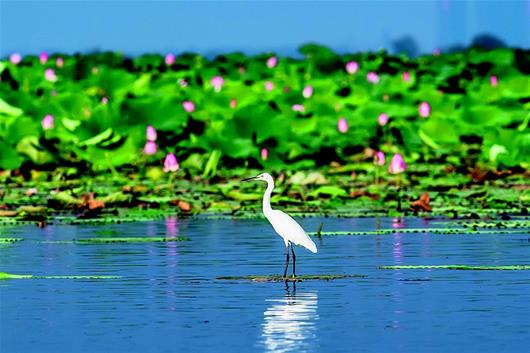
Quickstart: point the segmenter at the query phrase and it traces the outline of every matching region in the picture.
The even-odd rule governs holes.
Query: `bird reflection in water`
[[[262,342],[265,346],[266,350],[270,352],[279,352],[304,351],[311,350],[312,347],[317,348],[315,343],[316,337],[316,322],[319,318],[317,313],[318,303],[318,296],[316,291],[296,293],[296,281],[290,284],[286,281],[286,295],[281,298],[267,300],[272,304],[264,313],[264,321],[262,325]]]
[[[166,268],[168,288],[166,291],[168,309],[172,311],[176,311],[177,295],[173,289],[176,285],[176,270],[178,258],[177,257],[178,253],[177,242],[173,241],[164,242],[166,249]],[[167,217],[165,221],[166,233],[166,238],[174,238],[178,236],[179,232],[179,225],[177,217]]]

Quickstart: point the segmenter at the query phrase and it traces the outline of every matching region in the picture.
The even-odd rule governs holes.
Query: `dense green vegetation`
[[[505,49],[490,51],[471,49],[464,52],[414,58],[388,55],[384,52],[338,55],[323,46],[307,45],[301,48],[302,59],[278,58],[271,54],[251,57],[236,53],[221,55],[211,60],[196,54],[184,54],[173,58],[150,54],[130,59],[115,52],[72,56],[54,55],[44,60],[29,55],[16,64],[7,60],[0,62],[0,171],[0,181],[8,187],[0,189],[1,216],[35,219],[36,214],[46,218],[47,208],[81,210],[82,218],[100,217],[104,207],[174,208],[183,212],[209,211],[236,213],[246,204],[254,204],[259,197],[254,185],[240,186],[238,180],[264,169],[279,176],[277,201],[302,212],[377,213],[393,210],[434,211],[440,214],[479,213],[483,210],[524,214],[530,199],[527,182],[530,150],[530,55],[528,51]],[[391,157],[398,152],[407,164],[405,174],[393,175],[388,172]],[[176,155],[179,164],[163,165],[168,153]],[[386,154],[385,163],[373,164],[377,150]],[[419,199],[425,191],[430,197]]]

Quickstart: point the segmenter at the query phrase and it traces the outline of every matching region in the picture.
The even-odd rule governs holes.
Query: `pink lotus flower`
[[[174,64],[175,60],[175,55],[171,53],[167,53],[165,57],[165,64],[169,66]]]
[[[62,57],[58,57],[56,60],[56,65],[58,68],[62,68],[64,65],[64,59]]]
[[[235,109],[237,106],[237,100],[235,99],[231,99],[230,102],[230,107],[231,109]]]
[[[374,164],[378,165],[379,166],[383,166],[385,163],[385,156],[383,152],[381,151],[377,151],[374,157]]]
[[[292,106],[292,110],[296,112],[304,112],[305,110],[304,106],[300,104],[295,104]]]
[[[342,118],[339,118],[337,126],[338,131],[342,133],[346,133],[348,130],[348,124],[345,118],[344,117],[340,117]]]
[[[401,154],[398,153],[393,155],[391,162],[389,166],[389,172],[392,174],[399,174],[405,171],[407,167],[407,166]]]
[[[266,81],[265,83],[265,87],[266,91],[270,91],[274,88],[274,84],[270,81]]]
[[[151,141],[147,141],[144,147],[143,152],[146,155],[154,155],[157,151],[157,146],[155,142]]]
[[[262,148],[261,151],[261,159],[263,160],[267,160],[268,156],[268,150],[266,148]]]
[[[45,79],[50,82],[55,82],[57,81],[57,77],[54,70],[50,68],[49,68],[45,70]]]
[[[497,76],[493,75],[491,76],[490,77],[490,83],[492,87],[497,87],[498,85],[498,80]]]
[[[46,52],[42,52],[39,57],[39,59],[41,63],[41,64],[45,64],[48,60],[48,54]]]
[[[219,92],[224,84],[224,79],[220,76],[216,76],[212,78],[211,83],[214,88],[215,91],[218,92]]]
[[[349,61],[345,66],[345,68],[348,74],[354,74],[358,71],[359,67],[359,65],[358,63],[354,61]]]
[[[19,64],[21,62],[22,58],[22,56],[18,53],[14,53],[10,55],[10,62],[15,65]]]
[[[157,140],[157,134],[156,130],[153,126],[149,125],[146,129],[146,137],[147,141],[151,141],[153,142]]]
[[[185,111],[189,113],[190,113],[194,112],[195,108],[195,104],[193,102],[189,101],[184,101],[182,104]]]
[[[308,99],[309,98],[313,95],[313,87],[311,86],[307,86],[305,87],[304,88],[302,94],[304,98]]]
[[[54,126],[54,119],[53,115],[49,114],[42,119],[41,124],[44,130],[48,130],[53,128]]]
[[[385,113],[381,113],[378,117],[378,124],[381,126],[383,126],[387,124],[389,119],[388,115]]]
[[[103,98],[102,96],[101,103],[101,104],[105,105],[108,104],[109,100],[108,97],[104,96]]]
[[[421,117],[425,118],[429,117],[431,110],[430,104],[426,102],[422,102],[419,106],[418,108],[419,114]]]
[[[393,218],[392,221],[392,228],[398,229],[403,228],[405,227],[405,223],[404,219],[400,218]],[[402,254],[402,250],[401,246],[397,247],[396,245],[396,253]],[[399,242],[398,244],[400,244]]]
[[[273,56],[268,59],[266,64],[268,68],[273,68],[277,66],[278,61],[277,57]]]
[[[376,84],[378,83],[380,79],[377,73],[373,72],[368,72],[368,73],[366,77],[368,82],[373,83],[371,84]]]
[[[403,81],[408,82],[410,82],[411,77],[409,72],[408,71],[404,71],[402,75]]]
[[[176,157],[174,154],[170,153],[171,154],[167,154],[164,163],[164,172],[174,172],[178,170],[179,169],[179,165]]]

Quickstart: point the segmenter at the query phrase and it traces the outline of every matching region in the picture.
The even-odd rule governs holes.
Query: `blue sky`
[[[457,1],[453,0],[411,1],[343,1],[339,2],[297,1],[281,2],[243,1],[49,1],[0,0],[0,57],[16,51],[23,54],[58,51],[69,53],[99,50],[115,50],[134,55],[149,52],[170,52],[195,51],[206,55],[236,50],[252,53],[275,51],[281,54],[294,54],[301,43],[316,42],[327,45],[340,52],[365,50],[390,49],[392,41],[408,35],[414,38],[423,53],[453,44],[468,44],[476,34],[487,33],[495,35],[513,46],[530,48],[530,1]]]

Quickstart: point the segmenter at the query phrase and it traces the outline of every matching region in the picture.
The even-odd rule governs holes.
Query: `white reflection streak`
[[[403,261],[403,253],[402,234],[398,232],[394,234],[393,239],[394,243],[393,244],[393,248],[394,264],[400,265]],[[393,228],[398,230],[405,227],[405,222],[403,219],[399,218],[394,218],[392,221],[392,226]]]
[[[316,336],[316,322],[319,318],[317,313],[318,303],[318,296],[316,291],[298,294],[288,295],[279,299],[270,299],[269,302],[274,303],[264,313],[264,317],[262,338],[267,351],[272,352],[285,352],[306,350],[311,344],[310,340]]]
[[[177,242],[173,241],[165,242],[166,250],[166,268],[168,269],[167,274],[168,288],[174,288],[176,284],[176,271],[178,250],[177,247]],[[166,233],[166,238],[175,238],[179,233],[179,226],[177,217],[172,216],[165,219]],[[168,309],[172,311],[176,311],[176,292],[171,289],[167,289],[166,293],[168,304]]]

